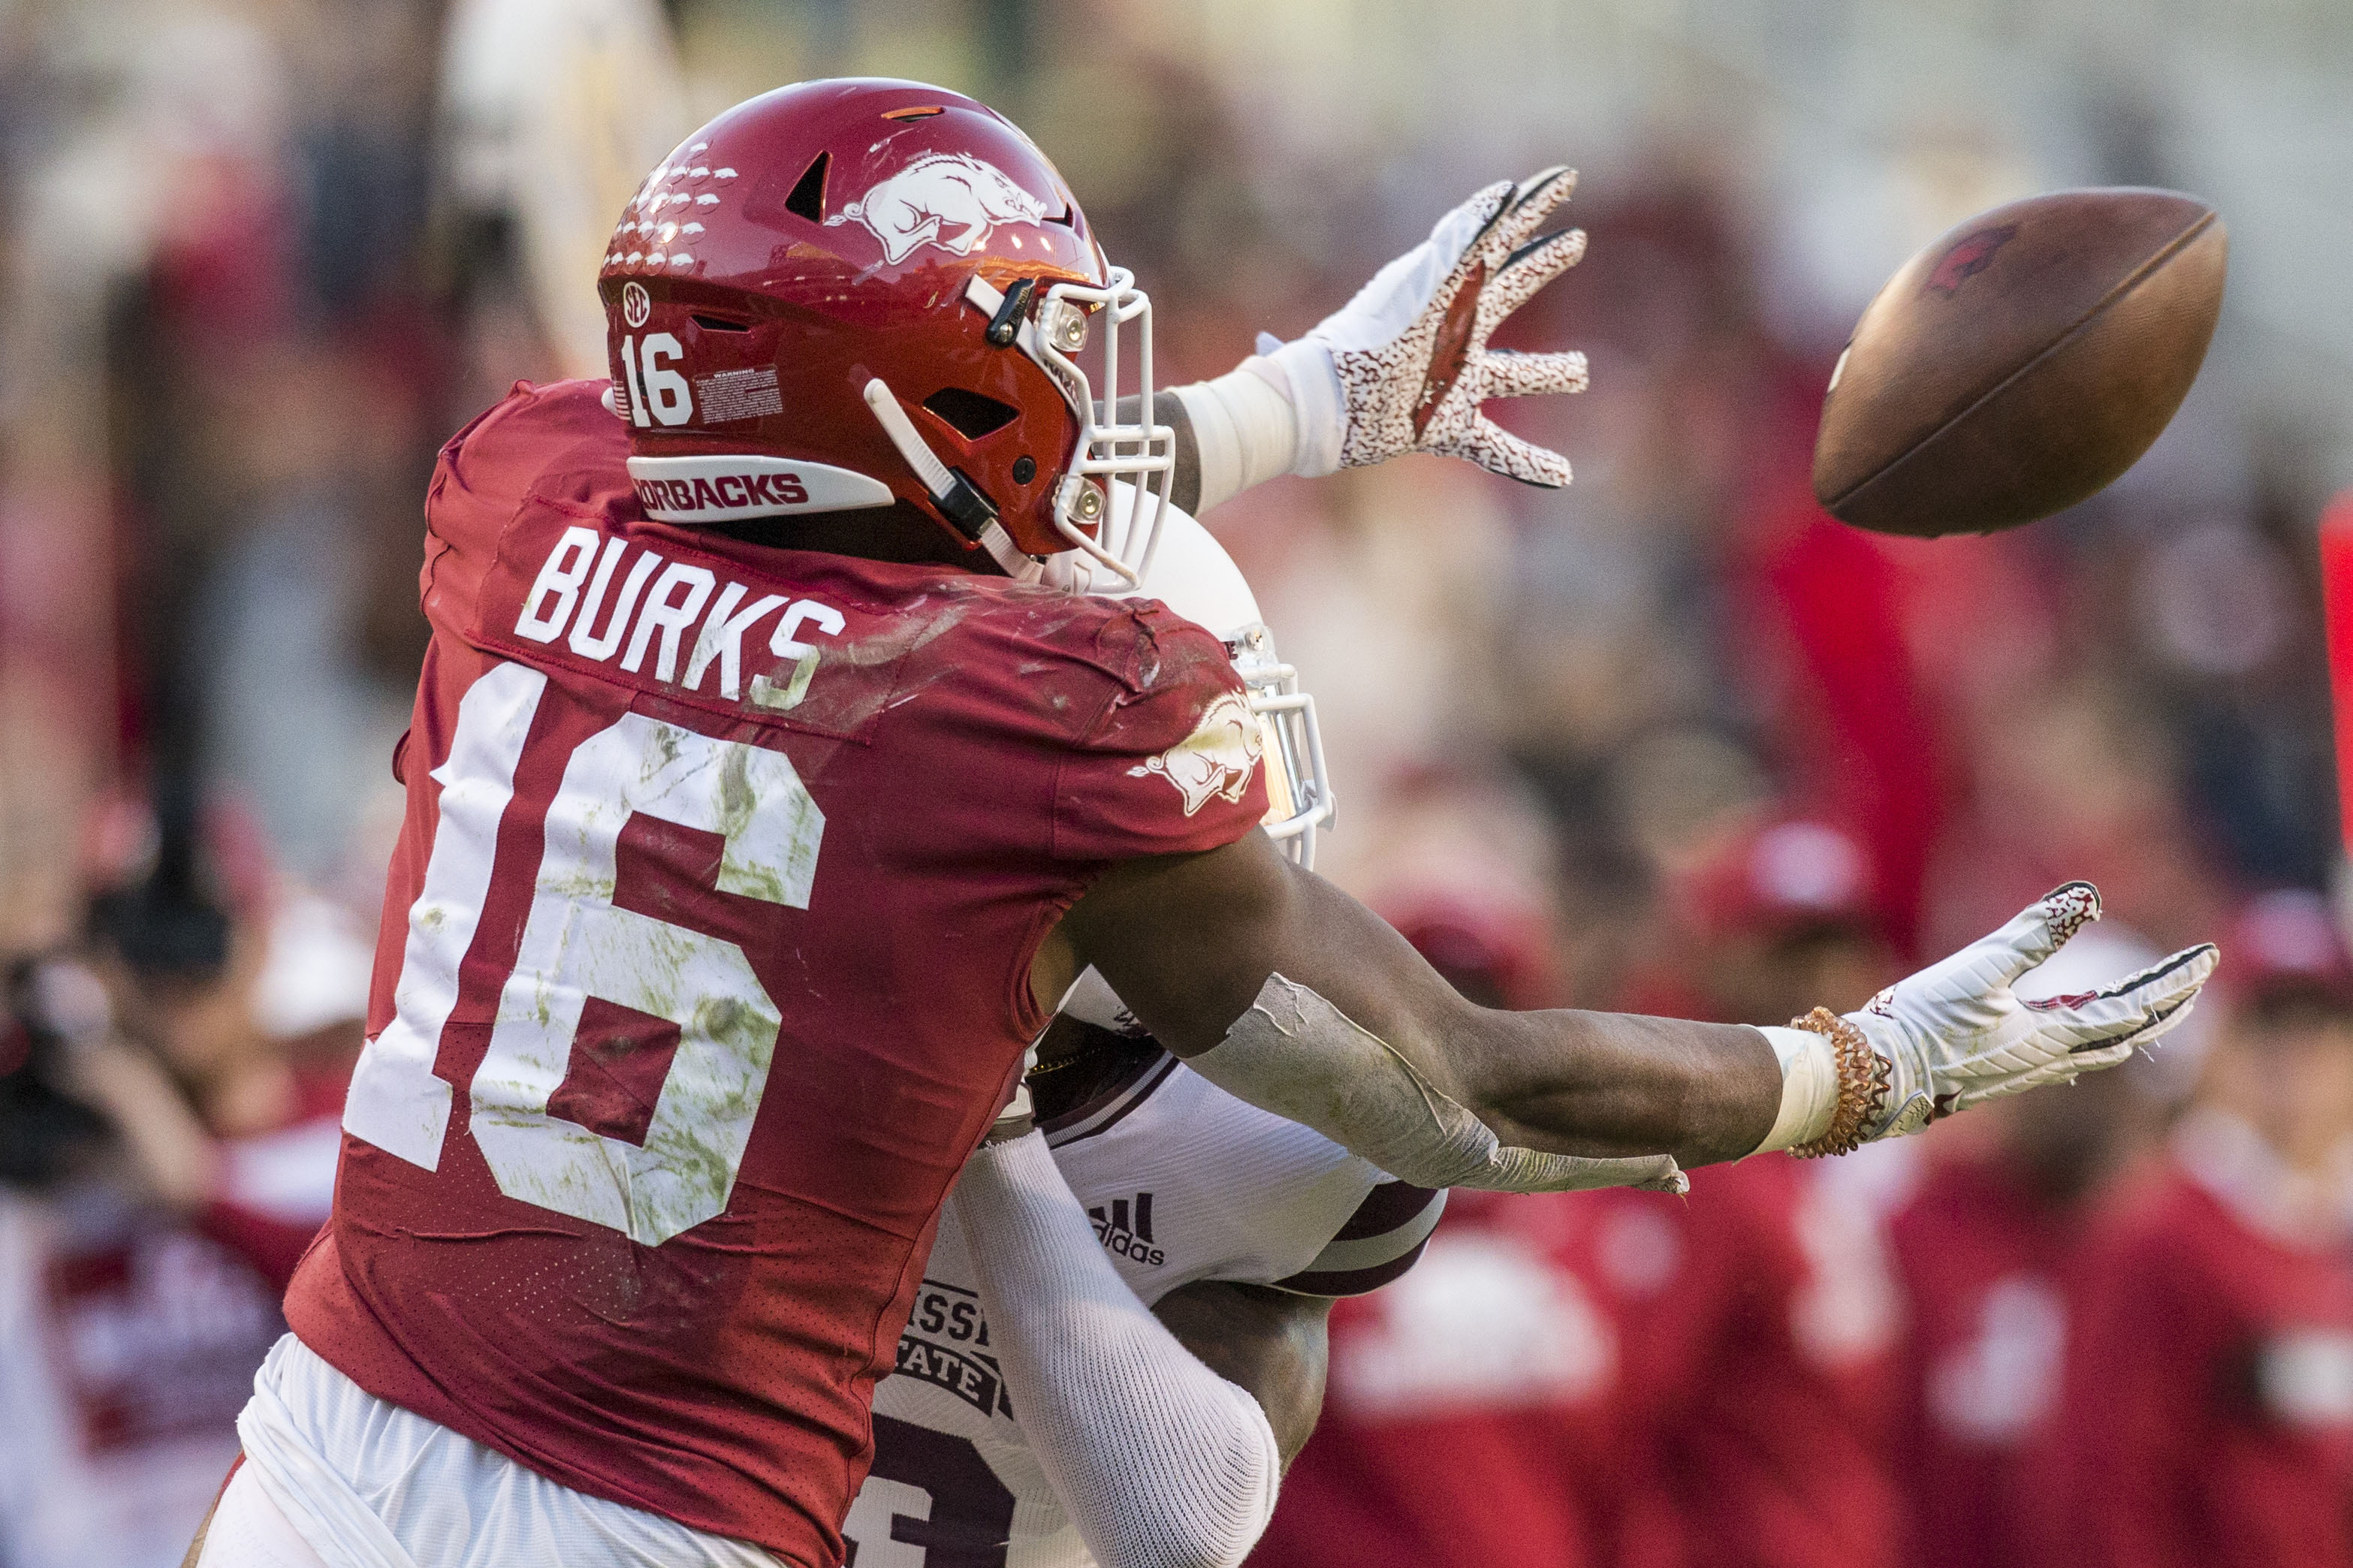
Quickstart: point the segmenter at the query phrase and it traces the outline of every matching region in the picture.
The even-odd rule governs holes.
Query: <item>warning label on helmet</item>
[[[694,382],[695,401],[704,425],[770,416],[782,411],[782,404],[776,368],[771,366],[719,373]]]

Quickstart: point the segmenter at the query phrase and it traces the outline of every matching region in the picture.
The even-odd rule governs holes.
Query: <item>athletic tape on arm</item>
[[[1272,382],[1251,367],[1262,362],[1246,361],[1242,367],[1209,381],[1170,388],[1191,422],[1198,456],[1199,492],[1194,512],[1203,512],[1244,489],[1291,471],[1297,458],[1299,422],[1292,402]]]
[[[1834,1047],[1829,1037],[1807,1029],[1768,1026],[1759,1029],[1772,1047],[1783,1072],[1783,1091],[1776,1123],[1753,1153],[1769,1152],[1818,1140],[1828,1131],[1838,1104],[1839,1076]]]
[[[1558,1154],[1504,1145],[1472,1111],[1431,1086],[1406,1058],[1311,989],[1275,973],[1217,1047],[1187,1060],[1191,1069],[1244,1100],[1318,1131],[1394,1176],[1417,1185],[1529,1192],[1638,1186],[1681,1192],[1687,1184],[1671,1155],[1609,1160]]]

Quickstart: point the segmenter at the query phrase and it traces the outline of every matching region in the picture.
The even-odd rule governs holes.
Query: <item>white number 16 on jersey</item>
[[[615,905],[620,833],[638,812],[724,839],[716,888],[795,909],[807,907],[825,820],[784,754],[629,713],[577,745],[547,810],[543,847],[514,967],[502,984],[487,1053],[470,1083],[470,1127],[502,1194],[656,1245],[724,1211],[764,1093],[782,1018],[738,944]],[[544,674],[512,663],[496,666],[465,692],[448,758],[432,775],[444,787],[423,890],[410,909],[394,1020],[365,1049],[354,1075],[343,1123],[352,1135],[430,1171],[438,1165],[454,1095],[432,1068],[491,885],[498,828],[512,800],[516,768],[547,682]],[[585,1007],[592,997],[669,1021],[680,1034],[641,1146],[549,1114],[550,1099],[565,1080]]]

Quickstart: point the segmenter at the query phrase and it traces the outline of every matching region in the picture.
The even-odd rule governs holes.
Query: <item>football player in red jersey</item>
[[[1419,1185],[1523,1190],[1680,1180],[1679,1165],[1898,1134],[1986,1098],[2111,1065],[2176,1018],[2213,964],[2203,946],[2076,1005],[2024,1008],[2007,984],[2098,911],[2077,883],[1856,1014],[1773,1030],[1571,1012],[1513,1015],[1467,1005],[1360,906],[1290,863],[1263,832],[1262,742],[1224,647],[1159,605],[1073,591],[1143,576],[1181,453],[1150,384],[1149,299],[1103,259],[1074,197],[1019,132],[971,100],[918,84],[849,80],[786,88],[723,113],[656,169],[622,219],[604,268],[613,382],[520,388],[445,447],[429,494],[422,598],[433,632],[400,771],[410,811],[390,875],[368,1046],[351,1089],[334,1216],[289,1292],[290,1335],[259,1376],[208,1563],[266,1561],[268,1529],[336,1563],[838,1563],[841,1521],[871,1453],[871,1391],[890,1364],[949,1184],[996,1119],[1028,1043],[1089,964],[1194,1072]],[[1450,451],[1536,484],[1565,481],[1566,465],[1489,425],[1481,401],[1569,384],[1582,360],[1488,351],[1494,322],[1577,257],[1582,236],[1539,234],[1568,187],[1559,170],[1481,193],[1314,332],[1216,382],[1183,390],[1199,506],[1249,478]]]

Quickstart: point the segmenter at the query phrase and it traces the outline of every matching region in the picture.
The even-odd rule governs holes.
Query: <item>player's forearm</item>
[[[1333,1300],[1226,1280],[1199,1280],[1171,1292],[1154,1304],[1153,1312],[1187,1350],[1224,1380],[1249,1392],[1267,1416],[1286,1470],[1313,1434],[1321,1414],[1328,1363],[1328,1320]]]
[[[1256,835],[1212,854],[1128,867],[1103,878],[1066,920],[1080,957],[1095,964],[1157,1037],[1229,1093],[1321,1131],[1397,1176],[1421,1185],[1533,1190],[1677,1182],[1671,1153],[1702,1163],[1750,1153],[1774,1122],[1781,1088],[1773,1049],[1755,1030],[1573,1012],[1520,1015],[1475,1007],[1460,996],[1391,929],[1336,888],[1291,866]]]
[[[1624,1156],[1667,1151],[1685,1168],[1739,1158],[1756,1151],[1774,1124],[1783,1096],[1782,1070],[1764,1036],[1753,1028],[1630,1015],[1572,1011],[1489,1014],[1479,1020],[1477,1047],[1451,1050],[1466,1077],[1467,1103],[1504,1142],[1592,1156]]]
[[[1231,1568],[1246,1556],[1271,1516],[1282,1464],[1270,1422],[1248,1392],[1225,1380],[1187,1352],[1121,1279],[1038,1134],[980,1149],[961,1178],[953,1201],[976,1269],[995,1348],[1023,1432],[1092,1552],[1105,1568]]]
[[[1189,1059],[1195,1070],[1243,1100],[1314,1128],[1393,1174],[1420,1185],[1528,1192],[1632,1184],[1681,1191],[1680,1165],[1733,1159],[1756,1151],[1775,1121],[1782,1089],[1773,1050],[1757,1031],[1592,1013],[1515,1015],[1477,1008],[1447,993],[1436,1006],[1374,986],[1352,987],[1345,973],[1323,977],[1336,997],[1278,970],[1216,1047]]]

